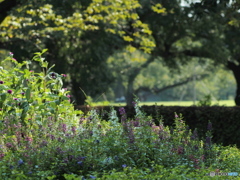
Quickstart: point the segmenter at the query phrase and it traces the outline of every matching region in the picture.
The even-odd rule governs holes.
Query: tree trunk
[[[240,106],[240,65],[236,65],[236,64],[232,62],[228,62],[228,63],[227,67],[231,70],[232,70],[233,73],[237,84],[237,86],[235,98],[235,104],[238,106]]]
[[[135,79],[138,74],[139,73],[134,73],[136,74],[132,74],[129,78],[128,83],[126,96],[126,100],[127,106],[131,106],[134,99],[134,90],[133,86],[134,82]]]
[[[150,56],[146,62],[144,63],[139,67],[138,67],[131,71],[132,72],[128,79],[128,83],[126,95],[126,100],[127,106],[131,106],[134,99],[134,89],[133,85],[135,80],[137,76],[141,71],[142,69],[147,67],[150,63],[154,61],[155,57],[154,56]]]
[[[73,93],[75,98],[74,100],[77,105],[84,105],[85,103],[86,98],[84,94],[80,88],[80,84],[74,79],[76,78],[71,78],[72,88]]]

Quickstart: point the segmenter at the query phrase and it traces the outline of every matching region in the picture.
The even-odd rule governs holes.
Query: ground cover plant
[[[154,124],[154,120],[142,112],[137,99],[133,104],[137,115],[132,119],[128,119],[124,108],[119,108],[121,119],[117,117],[115,109],[108,113],[109,119],[103,120],[95,109],[91,110],[87,115],[75,110],[70,100],[70,92],[63,88],[62,80],[66,75],[52,71],[53,66],[49,68],[47,63],[42,56],[45,51],[36,53],[32,61],[17,62],[12,53],[1,63],[0,72],[0,114],[1,118],[0,125],[0,179],[125,179],[209,179],[208,173],[213,172],[240,172],[240,151],[235,147],[224,147],[211,143],[211,135],[212,125],[209,121],[206,139],[199,139],[196,130],[192,131],[187,127],[181,115],[175,114],[175,127],[165,127],[163,120],[159,117],[159,125]],[[38,62],[43,71],[35,72],[30,69]],[[215,176],[210,179],[226,179],[226,176]],[[6,65],[13,67],[5,70]],[[230,175],[227,179],[236,178]]]

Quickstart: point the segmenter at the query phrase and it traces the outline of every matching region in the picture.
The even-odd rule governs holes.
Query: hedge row
[[[188,107],[176,106],[142,106],[141,108],[143,112],[145,112],[147,116],[152,116],[156,123],[157,123],[160,118],[163,118],[164,124],[169,126],[173,126],[175,113],[180,114],[184,117],[184,120],[191,130],[197,129],[199,137],[204,137],[207,130],[207,126],[209,121],[212,123],[213,133],[213,142],[224,145],[224,146],[236,144],[240,148],[240,107],[228,107],[220,106],[202,107],[192,106]],[[110,112],[111,107],[105,106],[97,106],[99,107],[94,107],[99,113],[102,117],[102,118],[107,120],[108,116],[108,112]],[[127,106],[123,108],[125,108],[128,118],[133,118],[135,114],[134,107]],[[86,113],[93,108],[83,106],[76,106],[76,109],[82,110],[85,114]],[[118,113],[119,118],[120,116],[118,111],[119,107],[113,107]]]

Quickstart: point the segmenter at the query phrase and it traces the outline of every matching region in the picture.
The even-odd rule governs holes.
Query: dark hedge
[[[162,117],[165,125],[173,126],[175,113],[182,114],[184,120],[190,129],[194,130],[196,127],[199,137],[204,138],[207,130],[207,126],[209,121],[212,123],[213,131],[212,129],[213,135],[213,142],[224,145],[224,146],[236,144],[240,148],[240,107],[230,107],[218,106],[204,107],[192,106],[188,107],[176,106],[142,106],[141,109],[148,116],[152,116],[156,123],[158,123],[158,120]],[[103,119],[108,119],[108,112],[110,112],[111,107],[105,106],[94,107],[99,113]],[[129,106],[125,106],[125,108],[128,118],[133,118],[135,114],[134,107]],[[85,114],[92,108],[84,106],[76,106],[76,109],[82,110]],[[118,113],[119,118],[120,116],[118,109],[121,107],[113,107]]]

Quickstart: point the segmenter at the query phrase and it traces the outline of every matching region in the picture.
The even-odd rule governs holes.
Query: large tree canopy
[[[48,48],[47,58],[50,63],[56,64],[56,70],[60,73],[67,73],[70,75],[69,84],[74,92],[75,98],[78,104],[83,104],[85,99],[84,94],[81,89],[91,96],[104,92],[109,82],[111,82],[111,74],[107,69],[106,63],[107,57],[111,55],[116,49],[126,48],[131,51],[135,48],[143,49],[143,51],[150,52],[151,48],[155,46],[154,42],[149,38],[151,33],[147,25],[141,22],[135,9],[140,7],[139,1],[122,1],[114,0],[102,1],[96,0],[90,1],[84,0],[80,2],[72,0],[68,1],[56,1],[50,0],[42,1],[34,0],[28,1],[18,1],[13,9],[7,13],[9,14],[1,24],[1,31],[0,35],[1,39],[1,47],[13,51],[20,60],[28,57],[34,51],[38,51],[44,48]],[[6,4],[5,0],[0,4]],[[134,43],[135,47],[130,44]]]

